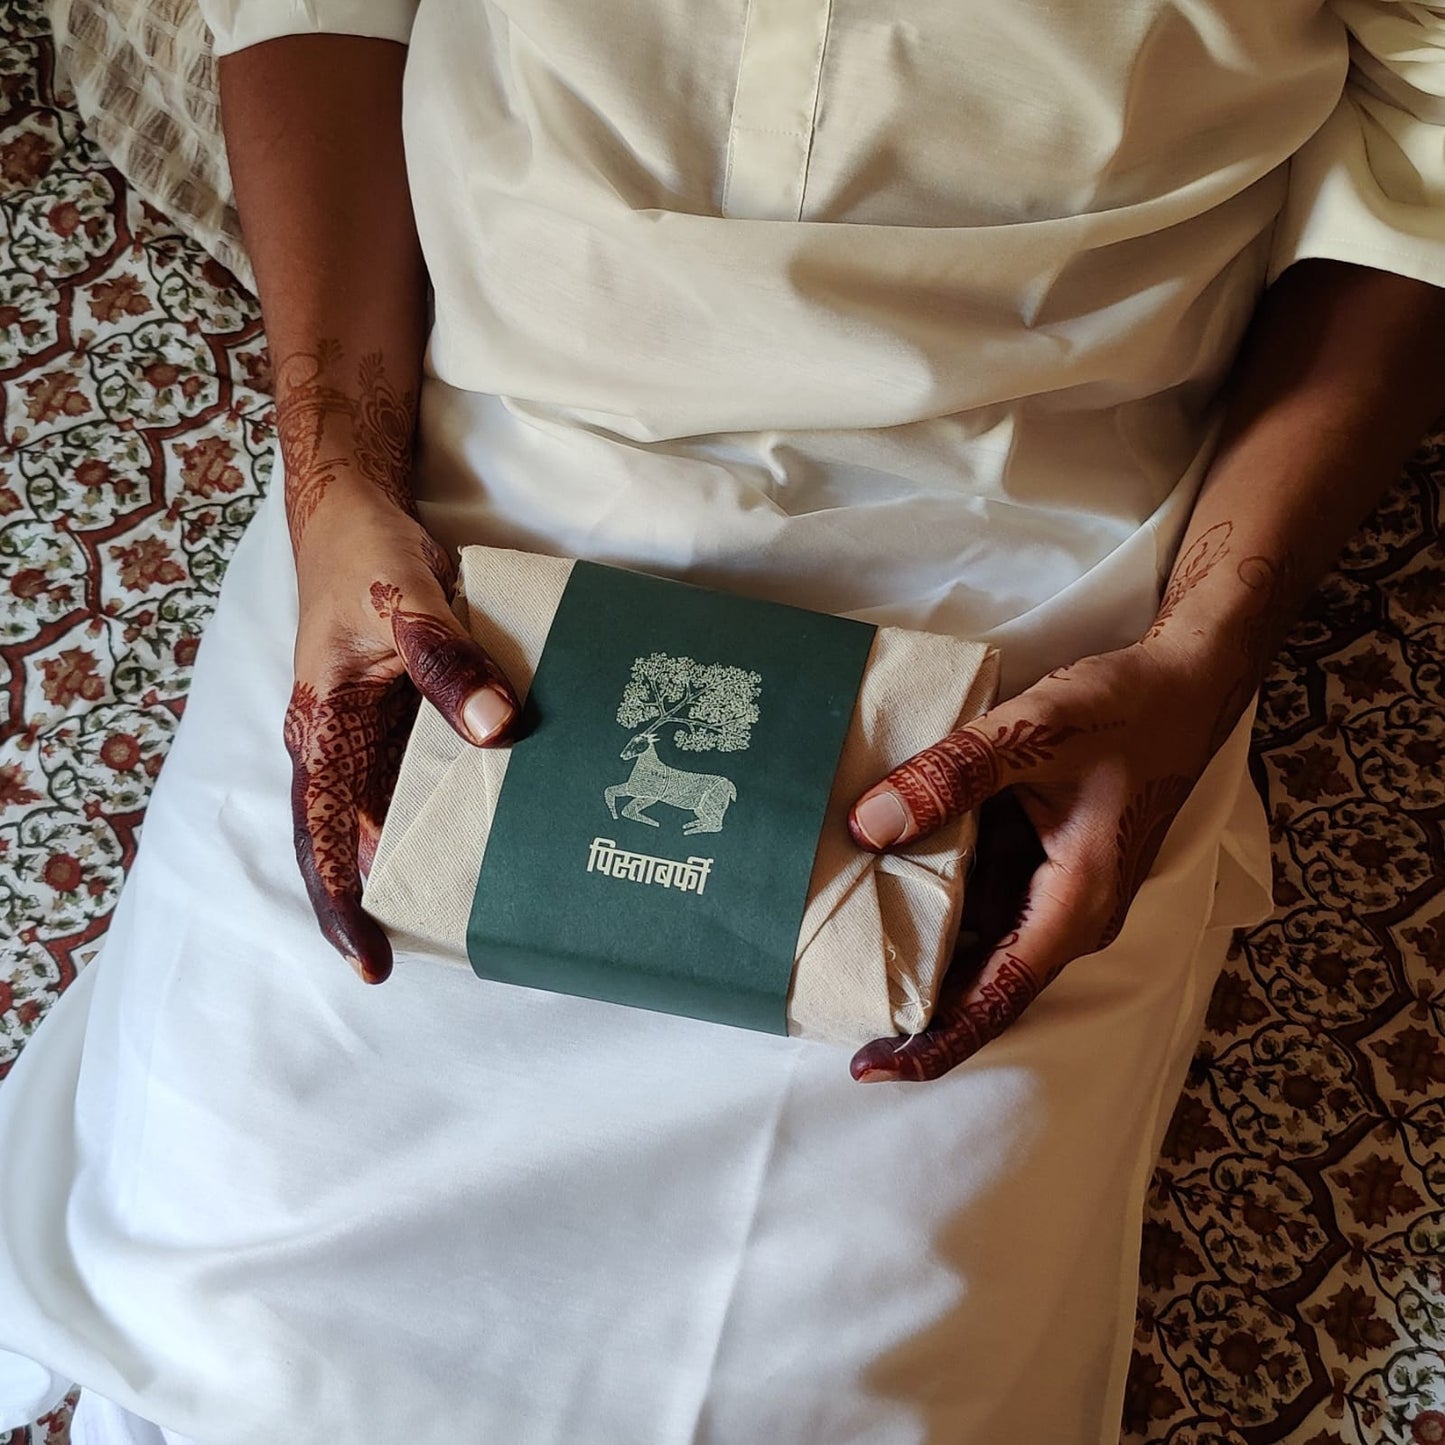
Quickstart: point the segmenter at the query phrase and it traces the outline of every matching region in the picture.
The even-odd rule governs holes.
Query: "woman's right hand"
[[[300,611],[294,663],[295,682],[285,720],[285,742],[293,763],[292,812],[298,861],[321,931],[368,984],[382,982],[391,974],[392,952],[384,931],[361,907],[361,872],[371,861],[419,696],[427,699],[468,743],[491,746],[507,740],[518,711],[517,697],[499,668],[461,626],[447,603],[454,574],[448,557],[404,506],[378,489],[368,477],[343,471],[329,476],[324,508],[295,542]]]

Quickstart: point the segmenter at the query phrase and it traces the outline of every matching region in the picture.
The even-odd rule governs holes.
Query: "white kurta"
[[[881,13],[873,0],[711,0],[705,7],[630,0],[427,0],[417,11],[404,104],[408,173],[436,298],[425,425],[428,493],[461,509],[427,514],[446,535],[623,563],[876,621],[986,638],[1002,648],[1006,696],[1066,660],[1133,641],[1148,626],[1200,480],[1212,400],[1265,280],[1300,255],[1328,254],[1445,281],[1445,175],[1440,124],[1445,23],[1423,7],[1370,0],[1338,8],[1382,57],[1342,100],[1349,54],[1340,14],[1315,0],[1088,6],[914,0]],[[207,0],[228,47],[277,26],[276,5]],[[1306,182],[1282,219],[1291,157],[1302,151]]]
[[[1268,863],[1242,723],[1193,794],[1116,944],[1065,972],[1018,1025],[971,1062],[927,1087],[854,1085],[845,1051],[476,980],[401,960],[385,987],[363,990],[317,935],[291,858],[281,729],[295,611],[284,527],[275,493],[236,557],[106,950],[52,1010],[0,1093],[0,1422],[28,1419],[73,1382],[203,1441],[519,1440],[576,1445],[811,1445],[1111,1441],[1117,1434],[1144,1185],[1231,927],[1261,916]],[[1296,256],[1331,255],[1445,282],[1439,9],[1384,0],[1151,0],[1130,7],[914,0],[887,10],[855,0],[422,1],[405,89],[408,167],[437,299],[419,486],[438,534],[614,560],[875,620],[985,636],[1002,648],[1010,692],[1067,658],[1130,641],[1146,626],[1201,474],[1213,394],[1262,284]],[[209,0],[224,48],[306,28],[407,36],[412,8],[360,0]]]

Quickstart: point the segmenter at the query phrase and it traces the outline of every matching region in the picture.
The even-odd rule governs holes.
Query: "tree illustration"
[[[700,663],[689,657],[674,657],[660,652],[635,659],[617,714],[617,723],[634,731],[659,732],[673,725],[673,744],[682,751],[737,751],[749,747],[751,728],[759,716],[760,674],[734,666]]]

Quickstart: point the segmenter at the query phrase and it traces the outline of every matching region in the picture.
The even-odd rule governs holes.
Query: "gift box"
[[[362,903],[388,931],[399,953],[472,968],[480,977],[846,1045],[925,1028],[955,942],[977,822],[970,814],[905,847],[878,856],[854,844],[845,821],[854,800],[895,766],[990,707],[997,687],[997,654],[978,642],[841,618],[597,564],[485,546],[462,551],[457,615],[507,675],[525,706],[516,739],[509,747],[472,747],[425,701],[412,731]]]

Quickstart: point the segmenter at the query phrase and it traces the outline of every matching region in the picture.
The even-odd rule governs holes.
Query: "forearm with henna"
[[[392,954],[382,929],[361,910],[360,869],[370,861],[419,689],[469,743],[500,741],[518,706],[506,680],[449,611],[451,561],[417,520],[410,487],[425,333],[426,276],[411,207],[402,139],[402,81],[407,49],[392,42],[326,33],[279,38],[222,58],[219,66],[223,121],[240,217],[255,272],[273,360],[286,515],[296,562],[299,602],[294,685],[285,716],[284,739],[292,760],[292,803],[299,866],[323,933],[368,982],[388,976]]]
[[[851,1069],[859,1080],[934,1078],[976,1052],[1019,1019],[1062,967],[1114,940],[1193,786],[1246,707],[1293,616],[1445,402],[1445,292],[1399,277],[1335,263],[1305,263],[1286,273],[1265,298],[1231,376],[1224,431],[1155,619],[1140,642],[1116,652],[1078,659],[901,766],[860,799],[852,818],[855,839],[868,848],[904,843],[988,798],[1014,797],[1041,850],[1025,860],[1015,917],[981,930],[965,967],[950,970],[931,1027],[905,1042],[878,1039],[855,1054]],[[1007,878],[988,878],[987,891],[1012,894]]]
[[[1146,645],[1173,649],[1192,661],[1216,701],[1213,748],[1226,737],[1260,683],[1294,617],[1445,405],[1445,290],[1401,276],[1334,261],[1306,261],[1287,270],[1264,297],[1231,375],[1222,437],[1181,545],[1156,621],[1144,638]]]
[[[288,519],[298,546],[323,499],[340,484],[351,490],[368,483],[397,505],[409,505],[409,470],[425,339],[427,282],[409,196],[402,131],[402,81],[407,49],[391,42],[344,35],[301,35],[277,39],[224,56],[219,65],[223,120],[238,209],[255,274],[274,365],[278,428],[287,476]]]

